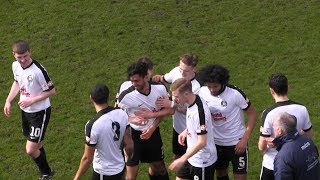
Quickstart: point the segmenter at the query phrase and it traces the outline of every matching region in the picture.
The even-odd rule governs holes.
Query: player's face
[[[148,76],[142,77],[140,75],[136,74],[130,77],[130,81],[131,81],[133,86],[134,86],[136,90],[141,91],[144,89],[147,84],[146,81],[147,78],[148,80]]]
[[[211,93],[211,95],[216,96],[218,96],[220,93],[221,87],[222,89],[222,84],[212,82],[210,83],[206,83],[206,84],[208,88]]]
[[[194,76],[194,67],[190,66],[189,66],[185,64],[181,61],[180,60],[179,68],[183,78],[188,79],[186,80],[191,80]]]
[[[28,51],[22,54],[19,54],[14,52],[13,54],[15,59],[18,61],[23,68],[28,67],[26,66],[30,65],[31,61],[32,61],[30,55],[32,54]]]
[[[177,90],[176,91],[172,91],[172,93],[173,99],[176,104],[183,105],[186,103],[186,99],[183,93],[182,93]]]

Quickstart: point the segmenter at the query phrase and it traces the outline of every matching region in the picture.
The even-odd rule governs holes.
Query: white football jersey
[[[160,108],[156,106],[155,102],[159,97],[163,97],[168,98],[168,93],[165,86],[162,84],[155,83],[150,81],[149,86],[150,84],[150,90],[149,94],[144,94],[136,90],[133,86],[126,90],[121,93],[119,97],[119,107],[125,110],[130,117],[135,117],[135,112],[140,110],[147,109],[153,111],[158,111],[161,109]],[[130,124],[133,129],[141,131],[145,130],[152,125],[155,119],[156,118],[151,118],[153,119],[149,119],[147,124],[143,125],[138,125],[131,123]]]
[[[186,106],[182,106],[178,105],[178,109],[180,110],[176,110],[172,117],[173,119],[173,128],[174,128],[176,132],[180,134],[182,132],[186,129],[186,117],[185,112],[187,108],[187,104]],[[180,71],[179,67],[175,67],[175,68],[170,71],[170,72],[165,74],[164,77],[164,81],[170,84],[171,84],[175,81],[180,78],[182,78],[182,75]],[[192,90],[194,94],[198,94],[198,93],[200,89],[200,85],[198,81],[194,78],[191,81],[192,86]]]
[[[262,122],[260,129],[260,136],[267,137],[274,137],[273,127],[272,126],[275,116],[282,112],[285,112],[295,116],[297,119],[297,129],[299,133],[301,130],[306,131],[310,130],[312,127],[311,120],[310,122],[309,114],[305,106],[302,105],[293,101],[289,100],[290,101],[278,102],[274,104],[274,105],[267,109],[263,111],[262,116],[261,118]],[[274,168],[273,164],[276,154],[277,156],[278,151],[274,148],[268,148],[265,153],[263,157],[263,160],[262,165],[267,168],[271,170],[275,169]]]
[[[245,132],[245,126],[243,110],[245,110],[250,107],[250,103],[246,96],[240,89],[235,87],[231,85],[227,85],[224,90],[220,95],[216,96],[212,96],[207,86],[201,87],[199,94],[200,97],[204,99],[207,103],[209,107],[212,117],[214,129],[215,144],[222,146],[231,146],[236,145],[243,136]]]
[[[206,134],[207,138],[207,142],[205,146],[194,155],[187,160],[192,166],[201,168],[202,167],[207,167],[211,165],[216,162],[217,158],[217,152],[216,147],[214,143],[213,129],[211,116],[210,111],[207,105],[204,100],[203,100],[198,96],[196,96],[195,102],[188,107],[186,115],[187,118],[186,123],[188,135],[187,136],[187,151],[189,150],[196,144],[198,139],[198,135],[202,135]]]
[[[93,162],[93,169],[99,174],[111,176],[119,173],[123,170],[125,165],[124,158],[121,147],[126,129],[128,125],[128,116],[124,111],[120,109],[116,109],[112,107],[108,107],[100,111],[96,115],[92,120],[88,121],[85,127],[86,144],[90,146],[95,146],[95,150]]]
[[[53,84],[47,73],[46,69],[39,63],[37,61],[33,60],[31,64],[27,67],[26,68],[22,68],[18,61],[13,62],[12,65],[12,69],[15,81],[18,82],[20,90],[20,101],[21,101],[28,98],[37,96],[43,92],[45,91],[49,91],[54,88]],[[26,108],[20,107],[22,110],[29,113],[38,112],[47,108],[50,107],[50,102],[49,97],[47,98],[37,102]]]

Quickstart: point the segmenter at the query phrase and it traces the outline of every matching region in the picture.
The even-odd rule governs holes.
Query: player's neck
[[[148,81],[144,87],[140,92],[144,94],[149,94],[150,90],[150,85]]]
[[[281,102],[288,101],[289,100],[288,96],[278,96],[276,95],[274,96],[275,102]]]
[[[187,102],[189,105],[194,103],[196,98],[196,95],[192,93],[191,93],[187,99]]]
[[[101,104],[97,105],[99,104],[94,104],[94,105],[96,112],[98,112],[108,107],[108,104]]]

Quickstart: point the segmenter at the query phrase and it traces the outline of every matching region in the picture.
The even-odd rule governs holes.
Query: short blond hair
[[[178,90],[180,92],[185,92],[187,91],[192,92],[192,85],[190,81],[184,78],[180,78],[178,79],[171,84],[170,89],[171,91],[175,91]]]

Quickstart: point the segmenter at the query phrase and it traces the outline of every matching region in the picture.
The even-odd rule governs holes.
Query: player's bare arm
[[[5,115],[8,117],[10,117],[11,113],[10,111],[11,107],[11,103],[14,98],[16,97],[19,92],[20,88],[19,89],[19,85],[17,81],[14,81],[11,88],[5,103],[4,110]]]
[[[86,172],[93,160],[95,149],[95,147],[90,146],[89,147],[86,143],[84,153],[82,158],[80,162],[79,168],[74,178],[74,180],[77,180]]]
[[[256,111],[252,105],[246,110],[246,111],[248,119],[247,126],[246,130],[243,136],[236,146],[235,148],[235,152],[236,154],[240,154],[244,152],[246,149],[248,142],[248,141],[253,130],[257,119],[257,115]]]
[[[207,140],[207,136],[206,134],[202,134],[197,136],[197,143],[189,150],[182,156],[171,163],[169,167],[170,170],[178,171],[184,164],[187,160],[189,158],[195,154],[199,151],[204,147],[205,147]],[[179,138],[180,140],[180,136],[179,134]],[[185,130],[184,133],[186,133]]]
[[[133,156],[134,144],[132,139],[132,135],[130,126],[127,126],[124,137],[124,150],[127,157],[127,160],[132,158]]]

